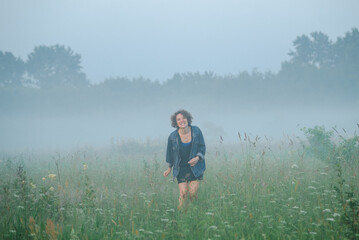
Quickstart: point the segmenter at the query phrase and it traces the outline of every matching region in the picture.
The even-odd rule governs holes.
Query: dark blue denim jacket
[[[193,157],[199,156],[200,159],[196,165],[190,167],[195,177],[201,176],[204,172],[206,168],[205,161],[205,154],[206,148],[203,136],[201,131],[198,127],[194,126],[190,126],[192,134],[192,145],[190,155],[190,159],[195,158]],[[179,164],[181,159],[180,158],[179,151],[180,137],[178,133],[178,129],[174,130],[168,138],[167,150],[166,157],[166,161],[169,165],[169,167],[173,167],[173,178],[177,177],[180,169]]]

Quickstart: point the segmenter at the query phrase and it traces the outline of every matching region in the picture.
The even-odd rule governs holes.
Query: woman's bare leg
[[[188,184],[187,182],[183,182],[178,184],[179,188],[179,192],[180,192],[178,208],[179,210],[182,209],[183,205],[186,201],[188,190]]]
[[[189,182],[189,193],[190,199],[191,201],[196,200],[197,200],[197,195],[200,182],[199,180],[197,180]]]

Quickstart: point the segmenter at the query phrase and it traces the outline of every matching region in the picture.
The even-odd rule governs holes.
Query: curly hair
[[[182,109],[177,111],[172,115],[171,116],[171,126],[175,128],[178,128],[177,124],[176,117],[178,114],[182,114],[184,117],[185,118],[187,119],[189,127],[191,125],[193,117],[192,116],[189,112],[183,109]]]

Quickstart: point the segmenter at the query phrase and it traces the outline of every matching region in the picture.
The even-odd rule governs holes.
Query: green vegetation
[[[334,108],[340,106],[357,106],[358,100],[359,84],[358,80],[359,72],[359,29],[353,28],[335,41],[330,40],[328,36],[320,32],[313,32],[309,36],[303,35],[296,38],[293,42],[293,49],[289,52],[289,60],[283,60],[281,68],[277,73],[267,72],[261,72],[255,69],[251,71],[243,71],[237,74],[219,75],[209,71],[202,73],[197,72],[175,73],[172,78],[166,80],[161,83],[140,77],[133,79],[121,76],[104,79],[96,79],[97,84],[90,84],[81,65],[81,55],[73,52],[71,48],[58,45],[50,46],[36,46],[25,61],[16,57],[12,53],[0,51],[0,107],[4,114],[10,115],[15,114],[22,115],[27,113],[48,112],[51,117],[53,113],[60,115],[86,113],[91,113],[100,108],[104,111],[127,110],[137,107],[150,108],[163,108],[169,106],[190,104],[196,101],[199,105],[211,107],[207,110],[254,106],[260,105],[264,107],[281,105],[286,107],[301,106],[307,109],[308,106],[324,106]],[[182,96],[180,100],[174,96]]]
[[[185,211],[176,211],[178,196],[177,183],[161,175],[165,168],[164,157],[165,144],[160,141],[156,144],[140,143],[113,143],[110,149],[93,149],[89,147],[68,153],[49,153],[31,152],[19,154],[2,153],[0,159],[0,239],[355,239],[359,238],[358,223],[358,212],[359,183],[358,179],[359,161],[357,151],[358,137],[348,138],[336,136],[337,147],[331,150],[339,158],[335,165],[329,164],[307,150],[318,146],[313,140],[327,142],[328,132],[320,127],[305,130],[310,144],[302,146],[303,141],[289,138],[278,143],[269,139],[251,138],[247,135],[239,135],[238,142],[231,144],[220,143],[208,147],[207,160],[208,167],[199,192],[199,200],[188,205]]]

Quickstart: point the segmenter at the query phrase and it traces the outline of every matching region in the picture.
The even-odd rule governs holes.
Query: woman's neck
[[[179,130],[178,130],[180,134],[183,134],[181,135],[189,133],[191,128],[189,127],[191,126],[187,126],[184,128],[179,128]]]

